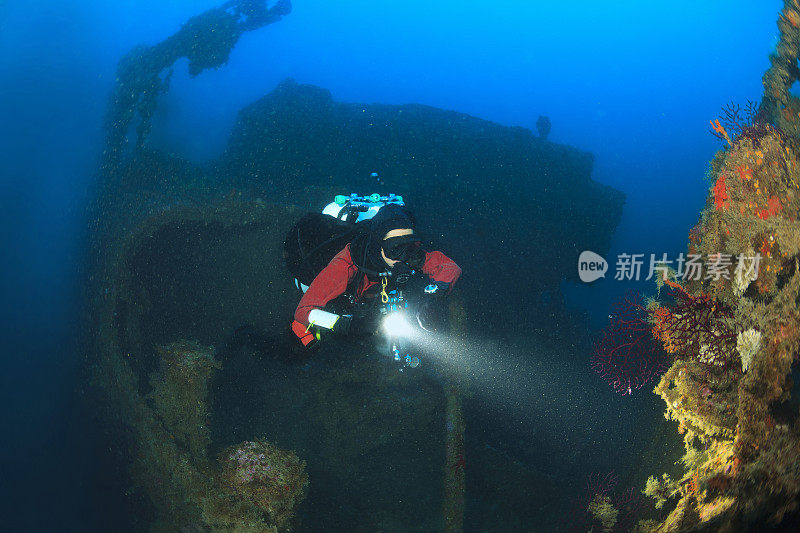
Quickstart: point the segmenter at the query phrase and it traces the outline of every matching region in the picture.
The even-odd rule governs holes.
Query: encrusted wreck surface
[[[676,359],[654,391],[666,401],[666,417],[678,422],[677,430],[684,438],[686,452],[681,461],[684,471],[678,480],[666,474],[651,476],[644,491],[664,513],[644,528],[655,531],[749,531],[768,527],[783,531],[798,530],[800,518],[800,391],[795,383],[800,355],[800,112],[800,100],[789,91],[800,75],[797,65],[800,48],[800,1],[786,0],[778,22],[781,38],[763,80],[765,91],[760,107],[750,106],[750,113],[742,114],[737,106],[729,106],[720,120],[711,122],[715,133],[724,143],[711,163],[709,197],[696,226],[689,233],[688,254],[698,254],[717,266],[730,264],[729,275],[706,276],[679,283],[668,279],[662,291],[662,301],[649,304],[654,335]]]

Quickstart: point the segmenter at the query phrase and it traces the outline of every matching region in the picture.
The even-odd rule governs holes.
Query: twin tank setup
[[[383,317],[383,327],[390,349],[387,354],[402,366],[398,369],[402,371],[406,368],[417,368],[421,364],[419,357],[407,353],[405,345],[407,337],[413,334],[414,328],[409,318],[412,314],[407,300],[401,289],[396,288],[387,292],[385,289],[388,283],[386,273],[382,273],[382,284],[380,313]],[[394,194],[382,195],[376,193],[366,196],[360,196],[356,194],[334,196],[334,200],[323,209],[322,214],[350,223],[355,223],[370,219],[384,206],[390,204],[405,205],[402,196]],[[313,325],[333,329],[338,318],[321,316],[332,314],[320,310],[316,310],[311,313],[320,317],[309,317]],[[436,284],[430,284],[423,289],[426,294],[435,294],[439,289]],[[305,292],[306,286],[300,287]],[[409,274],[414,274],[413,269]]]

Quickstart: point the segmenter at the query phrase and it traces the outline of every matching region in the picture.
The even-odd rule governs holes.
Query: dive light
[[[386,334],[392,337],[407,337],[413,334],[412,326],[403,314],[397,313],[391,313],[384,318],[383,327]]]
[[[387,295],[387,300],[381,309],[381,311],[384,316],[383,323],[383,329],[390,341],[391,348],[390,355],[396,361],[402,364],[401,371],[407,366],[413,368],[420,366],[420,359],[407,353],[402,353],[401,341],[413,335],[415,331],[407,318],[407,311],[408,303],[405,299],[401,290],[396,289],[391,291]]]

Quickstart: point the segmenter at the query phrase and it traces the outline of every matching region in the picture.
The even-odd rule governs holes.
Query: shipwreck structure
[[[288,80],[241,112],[223,157],[202,166],[160,150],[149,142],[150,124],[161,94],[169,89],[170,70],[177,58],[188,57],[191,75],[222,66],[241,34],[278,21],[292,10],[288,0],[273,4],[234,0],[189,20],[176,34],[155,46],[134,49],[119,63],[118,84],[109,103],[106,144],[95,208],[91,283],[92,379],[105,416],[124,437],[119,459],[128,465],[136,489],[140,520],[162,530],[280,531],[331,523],[345,528],[462,530],[470,444],[466,443],[460,384],[449,379],[391,371],[373,358],[357,356],[327,365],[293,367],[231,347],[226,340],[243,323],[267,333],[284,330],[298,298],[280,255],[287,230],[305,212],[322,208],[335,194],[393,192],[409,199],[430,244],[446,249],[467,271],[460,288],[457,331],[468,331],[475,322],[501,333],[521,315],[533,322],[545,314],[569,317],[560,299],[560,284],[574,278],[578,253],[585,249],[606,252],[624,203],[623,194],[591,180],[592,154],[549,142],[526,129],[506,127],[460,113],[418,105],[364,105],[336,103],[326,90]],[[496,294],[527,294],[513,317]],[[514,465],[495,451],[491,464]],[[491,283],[468,272],[488,272]]]

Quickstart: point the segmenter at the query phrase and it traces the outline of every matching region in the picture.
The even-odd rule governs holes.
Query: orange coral
[[[793,10],[788,8],[786,8],[782,14],[785,19],[795,28],[800,27],[800,14]]]
[[[732,144],[731,140],[725,128],[721,125],[719,120],[713,120],[715,121],[710,121],[713,131],[717,133],[720,137],[725,139],[729,145],[733,145]]]
[[[731,468],[731,473],[732,475],[736,475],[740,469],[741,465],[741,461],[740,457],[738,455],[734,456]],[[737,437],[738,435],[738,427],[737,429]]]
[[[768,236],[763,238],[762,244],[759,250],[761,257],[770,257],[773,244],[774,244],[774,239],[770,237],[772,236]]]
[[[701,223],[699,222],[689,230],[689,242],[698,244],[702,242],[702,232]]]
[[[681,291],[685,291],[683,287],[679,284],[670,280],[665,277],[663,282],[674,289]]]
[[[713,190],[714,194],[714,200],[716,209],[726,209],[728,206],[728,202],[729,196],[727,192],[726,184],[725,182],[726,178],[725,174],[720,174],[720,175],[715,185]]]
[[[758,214],[759,218],[766,220],[768,218],[775,215],[779,214],[782,209],[782,206],[778,197],[777,196],[773,196],[769,198],[767,205],[767,209],[760,210]]]
[[[651,315],[652,319],[655,323],[652,329],[653,337],[659,340],[663,343],[665,351],[669,353],[676,353],[678,349],[671,337],[669,324],[672,318],[672,313],[665,306],[659,306],[652,311]],[[672,284],[675,282],[668,282]]]
[[[686,486],[688,494],[692,494],[696,493],[699,485],[699,470],[695,469],[695,470]]]
[[[751,169],[743,165],[738,166],[734,169],[739,175],[739,176],[742,181],[751,179],[753,177]]]

